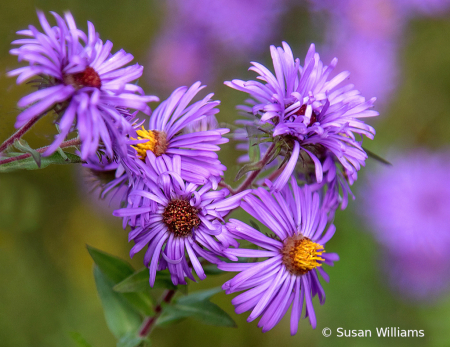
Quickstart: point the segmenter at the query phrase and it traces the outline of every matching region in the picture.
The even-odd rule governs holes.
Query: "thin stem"
[[[218,185],[220,187],[228,189],[233,195],[234,190],[233,188],[224,182],[219,182]]]
[[[148,336],[157,320],[161,314],[162,312],[162,304],[165,303],[169,303],[172,299],[176,292],[176,290],[166,290],[162,296],[160,300],[160,303],[154,308],[155,314],[155,315],[146,318],[146,319],[142,325],[139,332],[139,336],[142,337]]]
[[[30,153],[26,153],[18,156],[12,157],[2,160],[0,160],[0,165],[20,160],[25,159],[31,156],[31,154]],[[81,140],[78,138],[73,138],[75,139],[68,140],[62,143],[59,147],[62,148],[77,146],[81,144]],[[37,152],[42,153],[46,151],[49,146],[45,146],[47,147],[43,147],[36,150]]]
[[[285,163],[284,165],[273,172],[266,178],[271,181],[279,176],[284,169],[286,165]]]
[[[231,191],[233,195],[241,192],[250,187],[253,182],[267,163],[270,158],[272,154],[272,150],[274,149],[275,145],[273,142],[272,144],[266,152],[264,156],[258,163],[259,165],[260,163],[260,168],[256,170],[251,172],[251,173],[239,187],[234,191]]]
[[[0,145],[0,153],[7,149],[8,146],[12,145],[15,141],[16,140],[21,138],[25,133],[31,129],[31,127],[45,114],[41,114],[36,116],[31,119],[24,125],[18,130],[9,138]]]

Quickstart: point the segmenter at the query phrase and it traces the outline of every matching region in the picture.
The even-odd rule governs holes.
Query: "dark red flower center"
[[[306,112],[307,105],[305,104],[303,104],[294,114],[298,116],[304,116]],[[308,127],[314,124],[317,120],[318,114],[314,111],[312,111],[312,113]]]
[[[64,83],[67,85],[71,85],[78,89],[85,87],[91,87],[100,88],[102,84],[99,74],[91,67],[87,67],[85,70],[79,73],[64,75]]]
[[[198,216],[198,210],[190,205],[189,201],[184,200],[180,199],[175,199],[170,201],[162,215],[163,215],[163,221],[167,226],[170,232],[171,232],[177,237],[183,237],[187,236],[191,233],[193,228],[198,226],[201,222]]]

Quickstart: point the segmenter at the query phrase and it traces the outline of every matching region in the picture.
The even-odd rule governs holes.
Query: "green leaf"
[[[144,268],[137,271],[114,286],[114,290],[118,292],[124,293],[139,292],[143,292],[147,291],[151,288],[149,284],[149,272],[148,268]],[[165,271],[157,271],[155,282],[153,288],[158,288],[171,289],[176,290],[177,288],[171,281],[170,273]]]
[[[146,267],[142,269],[135,272],[131,275],[127,277],[122,281],[115,285],[113,289],[118,292],[124,293],[137,292],[143,292],[149,290],[149,271]]]
[[[236,327],[236,324],[230,316],[217,305],[208,301],[200,301],[195,303],[185,304],[180,304],[178,303],[165,307],[163,313],[156,322],[156,325],[164,325],[184,318],[191,317],[205,324],[219,326]]]
[[[153,288],[160,288],[173,290],[180,289],[180,287],[188,287],[186,286],[181,285],[183,286],[178,287],[173,284],[170,273],[168,270],[158,271],[156,275],[155,282]]]
[[[127,302],[123,296],[112,289],[114,284],[114,282],[100,270],[98,266],[94,266],[94,276],[97,289],[104,311],[106,322],[108,327],[115,337],[119,339],[127,334],[136,332],[142,324],[142,319],[138,312]]]
[[[157,326],[162,327],[170,325],[176,323],[180,322],[187,318],[188,316],[176,310],[173,310],[167,306],[157,320],[155,324]]]
[[[206,275],[218,275],[224,273],[224,271],[219,269],[218,269],[217,265],[213,264],[208,264],[203,266],[203,269]]]
[[[251,226],[255,229],[259,231],[260,231],[260,228],[258,224],[252,219],[249,220]]]
[[[244,165],[238,172],[235,178],[235,181],[237,181],[241,178],[247,173],[251,171],[253,171],[261,169],[261,165],[258,161],[258,163],[252,163]]]
[[[279,141],[271,152],[270,154],[269,152],[269,157],[267,161],[266,165],[270,164],[272,161],[276,159],[281,151],[282,147],[282,145]]]
[[[256,139],[252,138],[249,143],[249,156],[251,161],[254,162],[258,162],[260,159],[260,149],[259,144],[254,140]]]
[[[180,297],[177,301],[177,303],[182,304],[191,304],[202,301],[205,301],[209,299],[216,294],[223,291],[221,287],[217,287],[211,289],[199,291],[194,292],[186,296],[182,297]]]
[[[246,126],[246,130],[248,135],[249,141],[249,153],[250,161],[253,162],[258,162],[260,159],[260,150],[258,138],[258,134],[255,128]]]
[[[363,150],[367,153],[368,157],[369,157],[376,160],[381,163],[390,166],[392,166],[392,164],[388,161],[374,153],[363,147]]]
[[[77,345],[77,346],[82,347],[92,347],[82,336],[80,333],[76,332],[70,332],[70,335],[72,339]]]
[[[41,166],[41,154],[34,149],[32,149],[26,141],[22,139],[17,139],[14,143],[14,147],[15,147],[22,152],[31,154],[32,157],[39,169]]]
[[[112,281],[114,286],[134,274],[135,271],[129,263],[117,257],[87,245],[88,250],[95,263],[106,276]],[[149,293],[139,293],[125,292],[127,293],[121,294],[126,300],[142,313],[145,315],[149,315],[153,313],[152,308],[153,305]],[[147,287],[149,288],[148,282]]]
[[[82,162],[81,158],[74,154],[70,153],[64,152],[69,160],[65,160],[60,153],[56,152],[51,155],[47,157],[41,157],[40,168],[36,163],[35,159],[32,157],[27,158],[0,165],[0,172],[10,172],[18,170],[31,170],[42,169],[52,164],[61,165],[65,164],[80,163]],[[23,154],[18,154],[14,156],[22,155]]]
[[[91,246],[87,245],[88,252],[89,252],[95,263],[106,276],[116,284],[120,282],[134,273],[134,269],[129,263],[124,260],[95,248]]]
[[[148,347],[150,344],[150,339],[147,337],[141,337],[136,334],[138,333],[129,333],[121,337],[117,344],[117,347],[133,347],[142,346],[142,345],[144,341]]]

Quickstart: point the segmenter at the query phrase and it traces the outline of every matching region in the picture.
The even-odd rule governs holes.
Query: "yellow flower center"
[[[303,275],[317,267],[321,266],[324,259],[320,257],[325,251],[323,246],[314,242],[300,234],[286,239],[282,252],[283,257],[282,260],[289,272],[295,275]]]
[[[142,129],[136,131],[138,136],[138,140],[148,140],[148,141],[131,146],[136,149],[138,155],[141,160],[145,160],[148,150],[152,151],[157,157],[165,153],[168,145],[166,135],[166,133],[162,131],[150,130],[146,130],[142,125]],[[135,138],[131,138],[132,140],[136,140]]]

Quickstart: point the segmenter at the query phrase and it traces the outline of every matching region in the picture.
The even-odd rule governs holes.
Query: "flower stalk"
[[[30,153],[26,153],[21,155],[13,157],[8,158],[3,160],[0,160],[0,165],[20,160],[25,159],[31,156],[31,154]],[[60,149],[65,148],[78,146],[81,144],[81,140],[78,138],[73,138],[75,139],[68,140],[62,143],[59,147]],[[49,146],[45,146],[40,148],[36,150],[38,153],[42,153],[46,151],[47,150]]]
[[[156,314],[150,317],[147,317],[140,329],[139,332],[139,336],[141,337],[145,337],[149,335],[154,325],[161,314],[162,312],[162,305],[170,303],[176,292],[176,290],[166,290],[162,296],[158,305],[154,308],[155,313]]]

